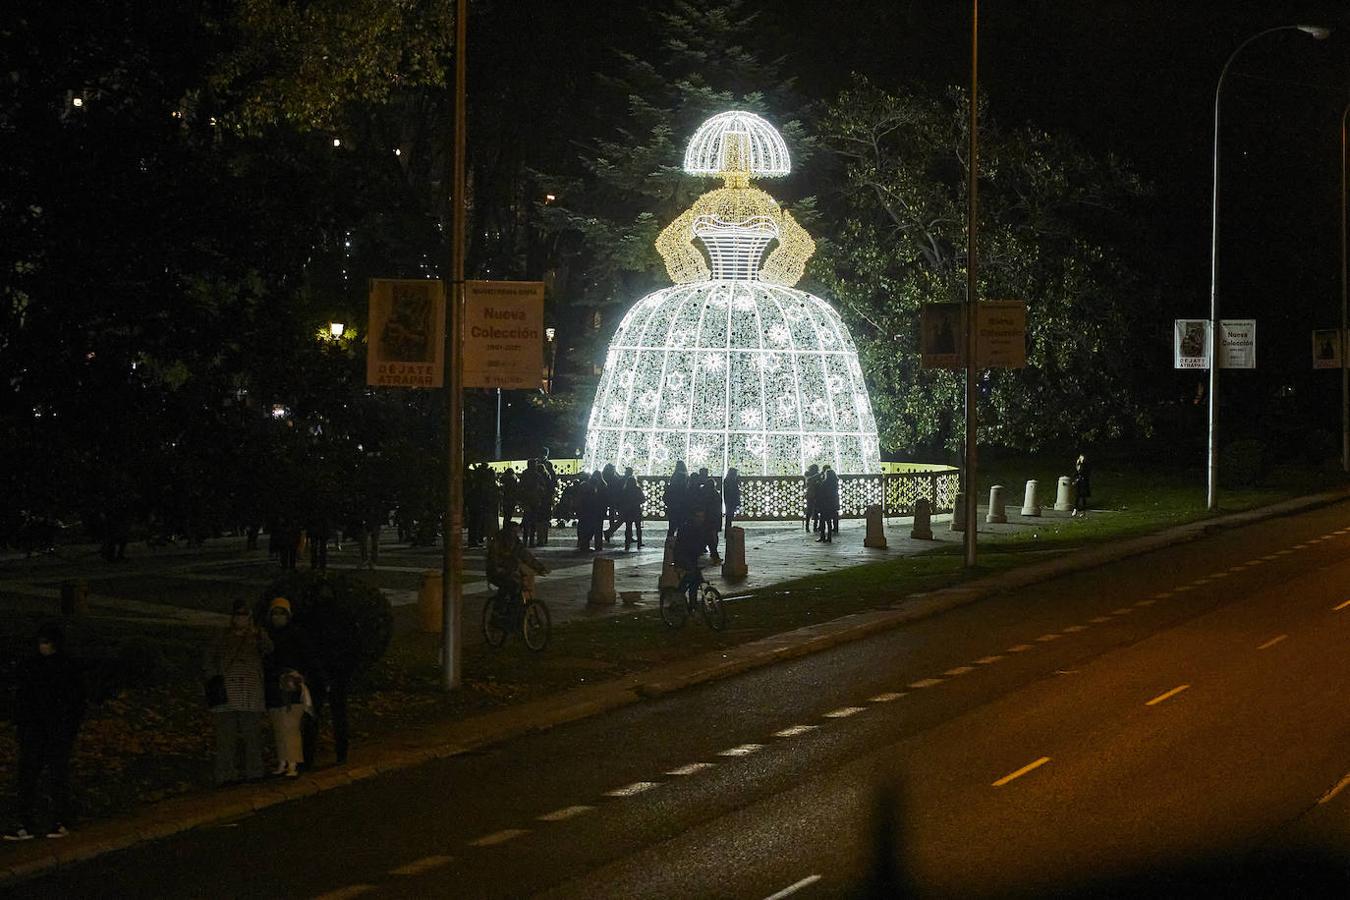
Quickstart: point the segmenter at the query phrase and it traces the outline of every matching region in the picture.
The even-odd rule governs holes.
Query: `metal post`
[[[965,527],[963,539],[965,567],[971,568],[977,564],[977,451],[976,332],[978,256],[977,247],[978,119],[978,0],[972,0],[971,59],[971,84],[969,102],[969,175],[967,221],[967,288],[965,328],[965,401],[964,481]]]
[[[462,522],[463,466],[462,343],[465,255],[466,179],[466,40],[467,0],[457,0],[455,12],[455,107],[453,165],[451,257],[451,290],[447,298],[447,320],[445,358],[446,405],[448,440],[448,488],[443,533],[442,600],[442,647],[443,687],[450,692],[462,683],[462,581],[463,567]]]
[[[1348,326],[1347,295],[1347,153],[1347,119],[1350,115],[1350,105],[1346,105],[1341,124],[1341,211],[1340,216],[1341,248],[1341,324],[1340,339],[1342,403],[1342,463],[1344,471],[1350,472],[1350,370],[1347,366],[1347,330]]]
[[[496,388],[496,420],[494,450],[494,460],[500,460],[503,458],[502,453],[502,388]]]

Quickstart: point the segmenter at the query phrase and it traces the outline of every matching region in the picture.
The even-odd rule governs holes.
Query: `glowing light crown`
[[[764,119],[752,113],[741,111],[730,111],[713,116],[698,128],[691,139],[684,160],[684,170],[691,175],[717,176],[732,172],[743,173],[751,177],[780,177],[789,174],[791,169],[787,147],[778,131]]]

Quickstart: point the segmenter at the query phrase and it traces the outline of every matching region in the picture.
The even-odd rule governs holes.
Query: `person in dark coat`
[[[619,509],[624,482],[613,462],[605,465],[601,474],[603,485],[602,489],[609,523],[608,527],[602,526],[604,540],[607,545],[622,522],[622,518]]]
[[[818,512],[821,522],[821,532],[817,539],[818,542],[832,542],[833,535],[837,533],[840,507],[840,500],[838,476],[830,466],[823,467],[818,496]]]
[[[72,814],[69,786],[70,761],[85,708],[85,687],[79,665],[66,654],[64,633],[58,625],[46,624],[37,631],[37,655],[25,661],[17,672],[15,721],[19,748],[17,772],[19,825],[16,829],[3,835],[6,840],[28,840],[36,835],[36,804],[39,780],[44,769],[48,772],[51,784],[53,823],[45,834],[53,839],[67,836]]]
[[[578,549],[586,551],[603,549],[604,531],[604,520],[607,504],[604,481],[600,470],[595,470],[581,488],[578,497]]]
[[[663,498],[669,524],[668,529],[668,537],[676,534],[685,517],[689,490],[689,478],[686,466],[683,460],[677,460],[673,474],[665,486]]]
[[[1074,506],[1071,517],[1085,517],[1089,500],[1091,495],[1091,487],[1090,478],[1091,470],[1089,462],[1084,454],[1080,454],[1077,458],[1075,465],[1075,471],[1072,481],[1075,493],[1074,498]]]
[[[700,557],[705,546],[703,512],[701,508],[693,508],[688,516],[681,524],[673,541],[672,558],[674,564],[680,571],[680,589],[693,602],[698,586],[702,580]]]
[[[636,542],[639,549],[643,548],[642,533],[642,512],[645,499],[645,495],[640,484],[635,477],[631,475],[625,479],[619,502],[621,515],[625,531],[625,551],[630,551],[636,531]]]
[[[274,733],[278,763],[272,774],[296,778],[301,763],[313,760],[314,728],[306,729],[303,720],[308,712],[313,719],[314,693],[322,690],[328,679],[320,657],[303,626],[295,624],[289,599],[278,597],[268,603],[268,634],[274,648],[265,660],[264,690],[265,702]]]
[[[718,552],[720,528],[722,521],[722,498],[713,479],[707,478],[696,491],[697,507],[701,509],[705,544],[710,555],[710,562],[715,565],[720,564],[722,560]]]
[[[805,530],[809,532],[813,530],[818,530],[819,508],[818,502],[820,481],[819,467],[813,463],[807,469],[804,475],[805,491]]]
[[[464,503],[467,532],[467,547],[474,548],[482,545],[484,533],[484,513],[485,501],[483,484],[479,468],[469,467],[466,472],[464,487]]]
[[[520,502],[520,479],[513,468],[508,468],[503,473],[500,480],[501,487],[500,491],[503,525],[511,521]]]
[[[729,531],[733,524],[735,514],[740,510],[740,481],[737,467],[731,467],[727,469],[722,485],[722,499],[725,512],[724,532]]]

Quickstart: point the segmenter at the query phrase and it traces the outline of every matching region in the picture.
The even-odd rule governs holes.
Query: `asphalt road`
[[[15,887],[13,896],[277,897],[432,896],[459,897],[826,897],[854,895],[880,877],[931,895],[1036,894],[1073,887],[1135,893],[1173,893],[1187,878],[1218,892],[1350,893],[1350,708],[1344,687],[1350,683],[1350,503],[1244,528],[994,598],[863,641],[499,746],[267,810],[240,821],[115,854]]]

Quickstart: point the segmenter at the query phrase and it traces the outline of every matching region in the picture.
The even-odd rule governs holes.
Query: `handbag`
[[[227,704],[228,698],[224,676],[217,674],[207,679],[204,684],[206,704],[209,708]]]

